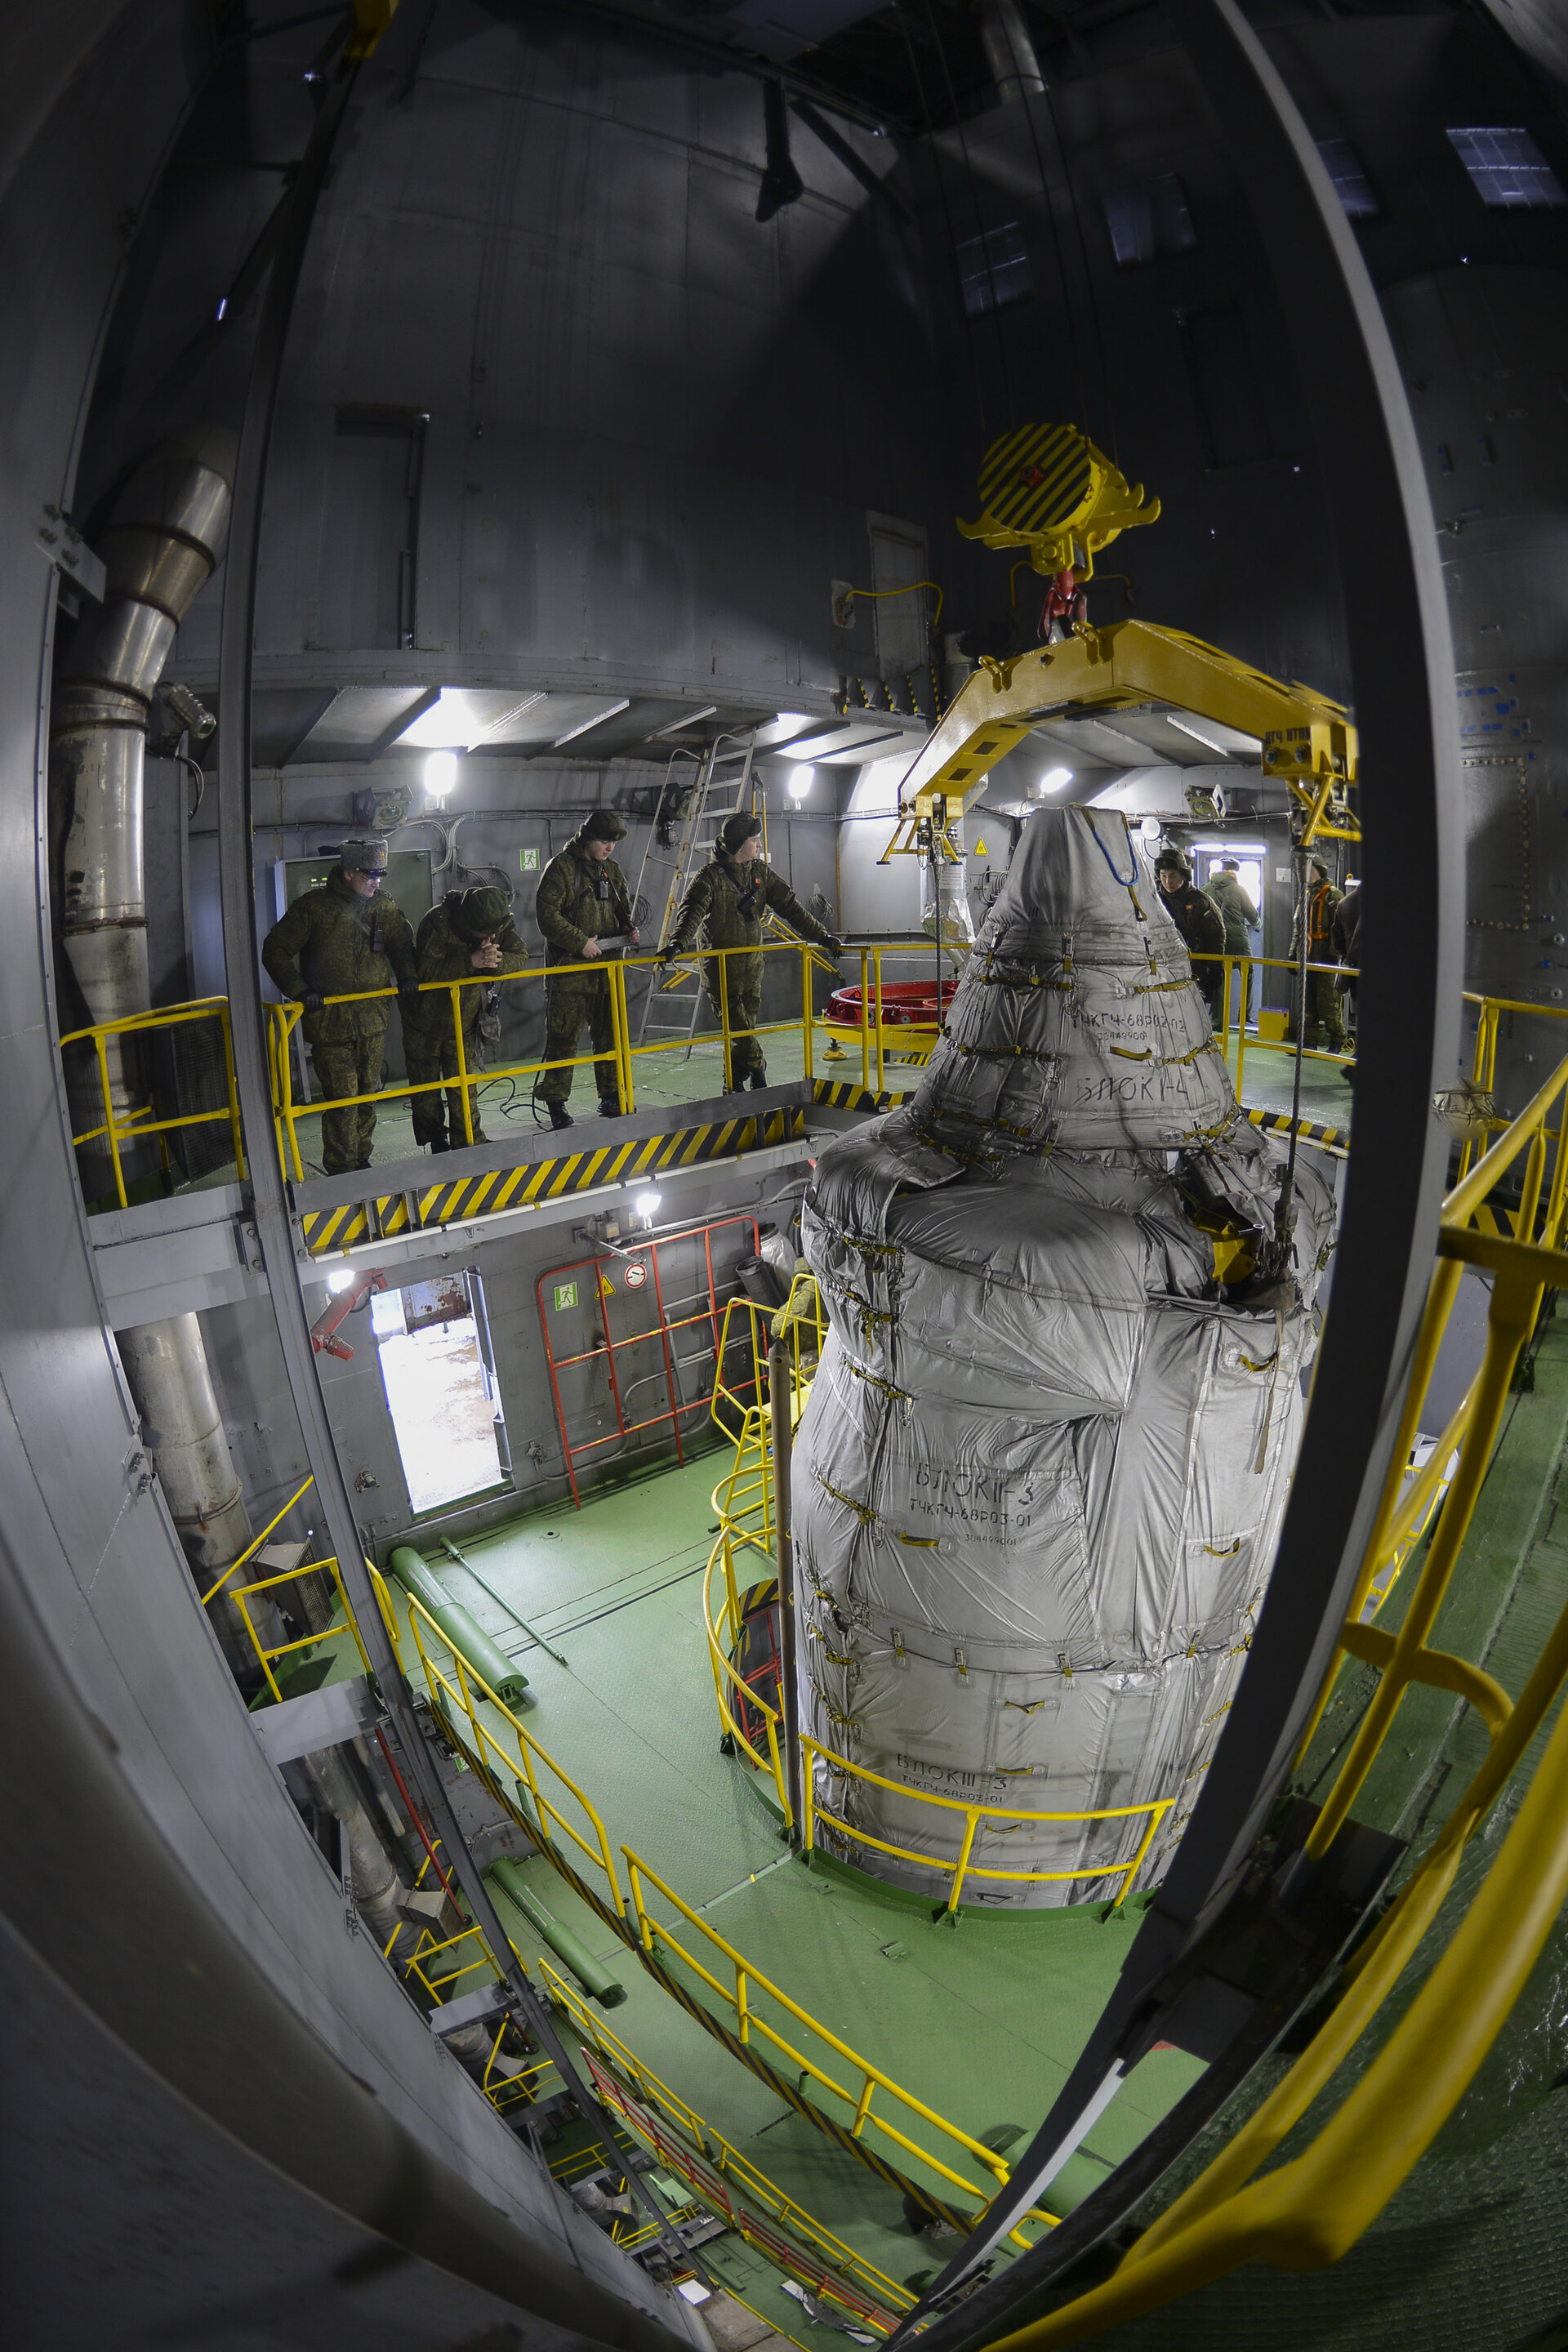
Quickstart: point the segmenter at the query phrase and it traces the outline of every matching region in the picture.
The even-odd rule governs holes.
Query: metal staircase
[[[637,895],[658,909],[658,934],[660,946],[667,944],[686,891],[699,868],[710,858],[725,818],[751,807],[755,729],[751,727],[720,734],[700,751],[680,749],[671,752],[658,804],[664,814],[652,825],[638,875]],[[696,968],[681,965],[650,985],[641,1005],[637,1044],[661,1038],[694,1039],[703,995]],[[682,771],[694,765],[696,772],[689,782]]]

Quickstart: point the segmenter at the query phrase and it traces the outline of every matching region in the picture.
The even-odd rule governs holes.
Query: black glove
[[[308,1016],[321,1012],[323,1008],[324,1000],[321,992],[307,990],[300,1000],[305,1013]]]
[[[841,958],[845,951],[845,941],[838,936],[831,933],[824,943],[829,955],[836,960]]]
[[[416,979],[403,979],[397,982],[397,994],[400,1007],[406,1008],[417,1003],[421,986]]]

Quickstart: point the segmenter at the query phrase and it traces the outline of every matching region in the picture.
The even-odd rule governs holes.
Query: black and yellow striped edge
[[[1097,487],[1089,446],[1078,429],[1067,425],[1028,424],[997,438],[982,461],[979,487],[984,512],[1013,529],[1027,532],[1058,530],[1079,517],[1093,500]],[[1039,475],[1037,483],[1024,478],[1032,472]]]
[[[1349,1150],[1351,1130],[1302,1119],[1295,1122],[1295,1131],[1301,1141],[1342,1150]],[[1250,1121],[1267,1132],[1287,1134],[1291,1131],[1292,1124],[1289,1114],[1251,1108],[1247,1114]]]
[[[557,1159],[484,1172],[409,1192],[394,1192],[304,1215],[301,1222],[306,1248],[312,1256],[347,1248],[372,1238],[390,1238],[577,1193],[617,1181],[634,1181],[675,1169],[787,1141],[804,1132],[804,1111],[791,1107],[737,1117],[662,1135],[618,1140]]]
[[[835,1108],[846,1108],[873,1114],[883,1112],[900,1106],[911,1098],[908,1093],[871,1092],[854,1083],[840,1083],[816,1078],[814,1082],[814,1098],[817,1103]]]

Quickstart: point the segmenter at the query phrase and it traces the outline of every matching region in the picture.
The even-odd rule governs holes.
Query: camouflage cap
[[[478,940],[500,930],[509,919],[510,911],[510,902],[505,892],[496,886],[470,887],[455,895],[450,903],[451,919],[458,930],[468,940]]]
[[[1157,874],[1162,870],[1177,870],[1184,876],[1191,876],[1191,863],[1184,851],[1173,845],[1167,845],[1160,851],[1154,861],[1154,869]]]
[[[384,875],[387,872],[388,850],[385,839],[353,838],[343,842],[338,851],[338,863],[342,871]]]
[[[725,819],[719,835],[719,845],[726,854],[732,855],[749,839],[762,833],[762,819],[750,812],[737,811]]]
[[[600,809],[595,811],[584,822],[580,830],[582,837],[616,843],[626,836],[627,829],[625,820],[615,810]]]

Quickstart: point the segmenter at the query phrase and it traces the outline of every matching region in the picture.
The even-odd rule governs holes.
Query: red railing
[[[682,1421],[707,1413],[713,1387],[710,1377],[700,1393],[682,1399],[676,1373],[708,1358],[717,1367],[722,1299],[733,1295],[738,1285],[714,1269],[714,1235],[739,1227],[749,1239],[741,1255],[758,1255],[761,1233],[755,1216],[739,1215],[660,1235],[546,1270],[536,1281],[536,1296],[557,1423],[574,1499],[580,1508],[578,1459],[668,1427],[673,1437],[678,1462],[683,1462]],[[600,1436],[574,1435],[561,1379],[585,1366],[604,1369],[616,1426]],[[666,1309],[661,1255],[701,1244],[702,1280],[691,1297],[700,1302],[693,1312],[670,1316]],[[599,1318],[595,1344],[562,1356],[552,1339],[563,1318],[585,1312]],[[616,1333],[612,1321],[612,1301],[621,1314],[650,1291],[655,1318],[641,1328]],[[657,1412],[640,1415],[629,1400],[650,1379],[662,1381],[666,1402]],[[706,1324],[711,1332],[711,1347],[680,1357],[673,1346],[677,1333]],[[650,1354],[658,1345],[652,1373],[637,1369],[634,1349]],[[624,1379],[621,1359],[633,1375]]]

